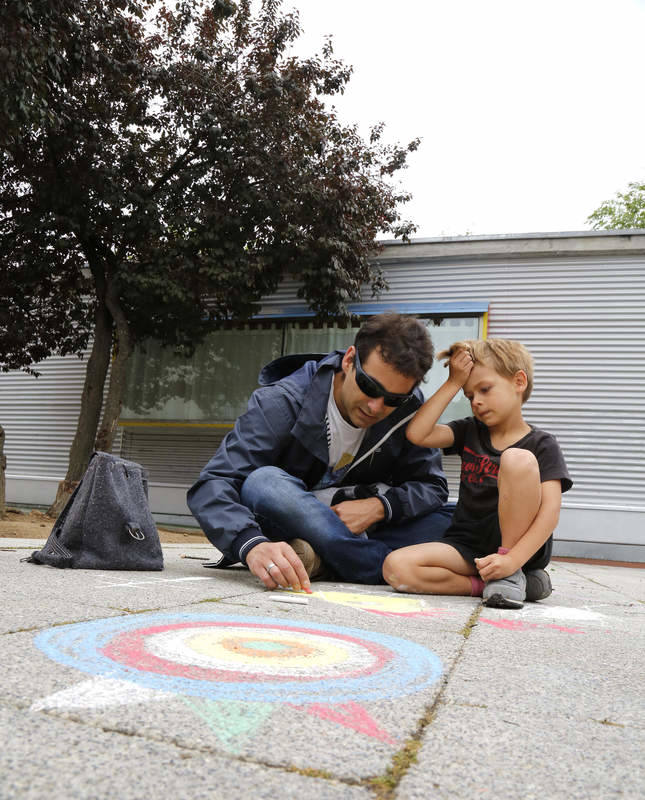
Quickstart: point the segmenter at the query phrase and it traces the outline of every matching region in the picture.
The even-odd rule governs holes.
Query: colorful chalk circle
[[[156,613],[104,619],[52,628],[37,635],[34,640],[37,647],[54,661],[95,676],[128,681],[150,689],[209,699],[263,703],[280,702],[293,704],[374,701],[398,697],[420,691],[436,682],[442,673],[440,658],[425,647],[405,639],[365,630],[280,619],[196,614],[174,614]]]

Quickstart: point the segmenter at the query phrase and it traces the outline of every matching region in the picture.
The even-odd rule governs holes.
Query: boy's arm
[[[560,480],[550,480],[542,483],[542,500],[537,515],[526,532],[512,548],[505,554],[493,554],[476,560],[476,566],[483,581],[498,580],[512,574],[523,566],[539,549],[548,539],[555,529],[559,519],[562,492]]]
[[[450,402],[464,385],[473,367],[472,357],[468,351],[461,349],[450,358],[448,379],[422,406],[407,426],[406,435],[409,441],[416,445],[431,448],[443,448],[451,446],[454,442],[454,435],[452,429],[446,425],[438,425],[437,421]]]

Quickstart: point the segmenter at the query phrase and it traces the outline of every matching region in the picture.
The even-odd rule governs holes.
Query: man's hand
[[[475,559],[475,564],[481,578],[486,582],[493,580],[498,580],[507,577],[517,571],[519,568],[510,554],[492,554],[482,558]]]
[[[379,499],[375,498],[365,498],[367,499],[352,500],[344,501],[331,507],[331,508],[352,533],[357,535],[360,534],[373,524],[384,519],[385,515],[385,511],[383,505]]]
[[[246,562],[249,569],[268,589],[287,588],[310,590],[310,581],[302,562],[291,546],[286,542],[262,542],[252,548],[246,556]]]

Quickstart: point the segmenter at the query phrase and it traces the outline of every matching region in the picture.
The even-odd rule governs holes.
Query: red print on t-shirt
[[[485,478],[489,477],[496,481],[498,477],[499,469],[499,464],[491,460],[488,456],[477,453],[465,446],[462,454],[461,477],[462,482],[479,484],[484,483]]]

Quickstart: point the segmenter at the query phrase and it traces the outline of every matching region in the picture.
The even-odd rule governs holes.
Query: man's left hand
[[[344,501],[331,507],[331,508],[352,533],[357,535],[362,533],[372,525],[384,519],[385,515],[385,511],[383,505],[379,499],[375,498],[365,498],[367,499],[352,500]]]

